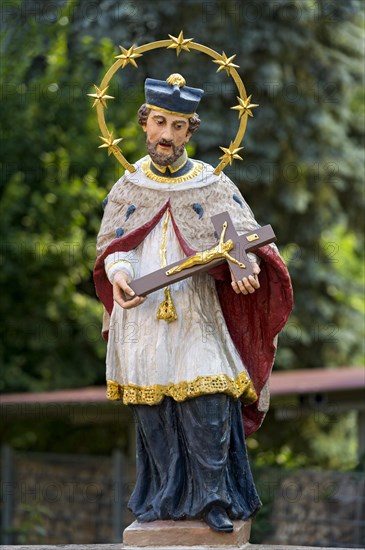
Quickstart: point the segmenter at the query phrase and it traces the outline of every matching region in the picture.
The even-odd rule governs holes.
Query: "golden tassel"
[[[165,296],[165,300],[161,303],[159,307],[156,315],[158,320],[164,320],[170,323],[177,320],[177,314],[171,295],[169,287],[165,287],[164,292]]]
[[[157,319],[166,321],[170,323],[177,320],[178,316],[172,299],[169,287],[165,287],[164,291],[165,299],[160,305],[156,314]],[[164,222],[163,229],[162,242],[160,250],[160,263],[161,267],[166,267],[167,263],[166,252],[166,247],[167,229],[169,218],[169,210],[166,210],[166,216]]]

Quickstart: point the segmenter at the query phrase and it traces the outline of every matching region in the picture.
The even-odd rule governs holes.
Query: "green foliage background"
[[[98,84],[118,53],[119,43],[125,47],[177,35],[182,28],[185,35],[228,55],[235,53],[246,88],[260,106],[250,120],[244,141],[244,161],[225,170],[244,194],[260,222],[272,224],[292,276],[295,295],[295,310],[281,337],[276,368],[286,369],[356,365],[362,360],[362,231],[364,159],[362,151],[364,133],[363,52],[363,5],[362,1],[288,0],[245,2],[159,1],[56,1],[49,3],[12,0],[2,6],[2,15],[1,188],[0,226],[2,234],[0,279],[4,290],[1,297],[2,334],[0,352],[2,368],[1,391],[32,391],[103,384],[105,347],[100,337],[101,307],[95,297],[91,273],[94,260],[94,244],[102,213],[101,202],[123,171],[114,158],[97,149],[100,142],[95,110],[86,94],[92,92],[92,83]],[[224,73],[216,74],[210,60],[199,54],[183,52],[178,58],[172,50],[139,58],[138,70],[128,65],[109,90],[117,98],[108,109],[108,122],[118,136],[125,137],[121,148],[131,163],[144,154],[144,139],[134,116],[141,103],[144,77],[164,78],[172,72],[181,72],[190,84],[207,90],[200,111],[203,123],[190,152],[215,166],[220,152],[218,145],[227,145],[237,129],[237,114],[228,108],[236,103],[234,86]]]
[[[52,0],[8,0],[1,4],[1,98],[0,277],[1,287],[0,391],[36,391],[104,384],[105,345],[100,337],[102,309],[96,298],[91,274],[95,256],[95,240],[102,214],[101,202],[123,171],[114,158],[97,148],[100,143],[95,110],[87,93],[91,93],[119,53],[119,44],[127,48],[184,32],[185,36],[235,57],[248,93],[260,106],[249,120],[244,142],[244,160],[224,170],[240,188],[261,223],[272,223],[292,277],[295,296],[295,311],[280,337],[276,370],[357,365],[363,362],[363,260],[364,106],[363,75],[364,4],[362,0],[186,0],[182,1],[160,0]],[[172,72],[181,72],[189,84],[206,90],[199,112],[203,123],[189,148],[190,154],[216,165],[221,145],[227,146],[237,130],[237,114],[229,108],[236,103],[235,87],[225,73],[215,74],[216,66],[203,54],[157,50],[138,59],[138,70],[129,66],[114,79],[109,91],[117,99],[109,103],[107,119],[116,136],[123,136],[122,150],[131,163],[145,154],[144,137],[136,121],[136,112],[143,99],[143,82],[146,76],[164,79]],[[356,463],[356,420],[354,414],[308,416],[297,422],[278,422],[272,410],[262,429],[246,443],[256,469],[262,466],[353,468]],[[108,454],[116,447],[127,450],[126,422],[74,424],[65,414],[62,418],[23,416],[3,424],[1,438],[19,450]],[[270,502],[255,522],[254,543],[269,526]]]

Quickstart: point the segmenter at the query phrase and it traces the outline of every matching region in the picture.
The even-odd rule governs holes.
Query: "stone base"
[[[127,546],[119,544],[107,543],[105,544],[86,544],[32,545],[1,545],[1,550],[137,550],[135,546]],[[296,546],[257,544],[247,544],[241,550],[353,550],[353,548],[335,547],[311,547],[294,545]],[[207,546],[205,545],[195,546],[194,550],[207,550]],[[177,550],[192,550],[192,546],[180,546]],[[209,550],[222,550],[222,546],[213,548],[212,546],[209,546]],[[159,547],[153,546],[155,547],[149,547],[148,550],[159,550]],[[175,550],[173,546],[169,547]],[[141,547],[145,550],[146,550],[146,547]],[[226,546],[227,550],[230,548]]]
[[[234,529],[232,533],[217,532],[210,528],[202,521],[195,520],[189,521],[182,521],[163,520],[144,523],[139,523],[135,521],[123,531],[123,544],[130,546],[142,547],[153,546],[163,547],[170,546],[192,546],[207,545],[219,547],[224,547],[228,546],[238,547],[244,544],[248,543],[251,529],[251,521],[233,521]]]

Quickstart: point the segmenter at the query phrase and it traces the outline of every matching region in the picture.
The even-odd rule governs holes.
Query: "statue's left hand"
[[[232,281],[231,285],[233,289],[236,294],[251,294],[255,292],[260,286],[259,279],[258,281],[258,276],[260,272],[260,266],[256,263],[252,264],[253,271],[253,275],[251,275],[247,278],[245,277],[241,280],[236,281],[234,274],[231,272]]]

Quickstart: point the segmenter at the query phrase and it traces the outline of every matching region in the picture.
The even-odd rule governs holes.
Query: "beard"
[[[153,143],[147,139],[146,144],[147,150],[151,158],[154,163],[160,166],[167,166],[173,164],[184,152],[185,148],[184,144],[177,146],[171,141],[159,140]],[[172,149],[170,154],[163,154],[156,151],[157,145],[160,144],[170,144]]]

